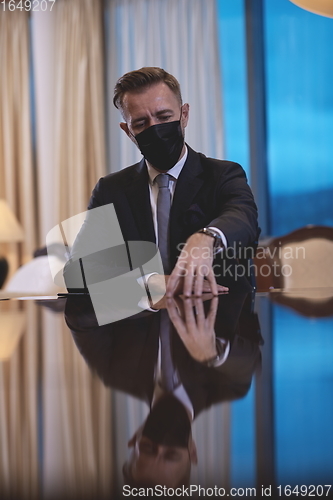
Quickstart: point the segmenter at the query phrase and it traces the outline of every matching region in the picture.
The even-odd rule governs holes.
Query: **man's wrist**
[[[223,244],[221,236],[218,232],[213,229],[209,227],[205,227],[196,232],[200,234],[204,234],[212,238],[213,240],[213,254],[214,256],[218,253],[220,252],[224,245]]]
[[[217,337],[215,341],[216,353],[217,354],[201,363],[210,368],[216,367],[222,365],[230,350],[226,348],[230,345],[229,344],[226,340]]]

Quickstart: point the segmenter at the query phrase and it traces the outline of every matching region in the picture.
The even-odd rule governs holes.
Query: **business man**
[[[89,297],[69,297],[66,306],[65,317],[79,351],[91,368],[95,370],[106,385],[145,401],[151,407],[148,417],[129,440],[130,454],[124,468],[125,483],[134,485],[141,484],[165,484],[171,487],[187,483],[191,465],[197,462],[196,446],[192,438],[191,425],[194,419],[207,408],[222,401],[229,401],[243,397],[249,390],[253,373],[260,360],[260,330],[257,317],[252,311],[252,293],[249,294],[250,286],[244,282],[244,288],[235,293],[225,294],[204,304],[202,298],[183,299],[179,297],[167,299],[172,303],[168,309],[175,327],[170,330],[171,359],[166,357],[163,327],[170,328],[170,323],[166,322],[165,311],[156,314],[147,312],[125,320],[98,327],[94,311]],[[212,360],[208,349],[211,337],[224,348]],[[170,386],[169,368],[171,364],[172,381]]]
[[[230,271],[229,266],[222,266],[227,249],[231,248],[243,254],[245,248],[253,246],[258,237],[257,209],[243,169],[236,163],[212,159],[194,151],[184,141],[185,131],[189,118],[189,104],[182,102],[180,86],[176,78],[160,68],[146,67],[123,75],[117,82],[114,91],[114,104],[121,112],[124,121],[120,123],[120,127],[142,152],[144,158],[136,164],[100,179],[93,192],[89,205],[90,210],[110,203],[114,206],[124,240],[156,242],[161,253],[167,284],[167,296],[183,292],[186,297],[193,293],[199,296],[206,291],[210,291],[215,295],[226,289],[223,280]],[[158,285],[161,277],[153,274],[149,280],[149,285]]]

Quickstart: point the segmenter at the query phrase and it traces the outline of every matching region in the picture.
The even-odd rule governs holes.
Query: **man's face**
[[[181,105],[177,97],[165,83],[158,83],[147,88],[140,92],[127,92],[123,99],[123,115],[126,121],[121,123],[120,126],[131,139],[136,135],[148,128],[154,125],[169,122],[180,120],[183,133],[188,121],[189,113],[189,104]]]
[[[176,446],[166,446],[155,443],[150,439],[145,436],[140,435],[134,444],[134,448],[130,459],[127,466],[131,468],[131,474],[134,480],[144,484],[159,484],[174,488],[180,484],[188,480],[192,463],[197,462],[195,445],[191,437],[187,448]]]
[[[192,463],[197,463],[196,447],[192,438],[190,417],[188,411],[179,400],[170,394],[166,394],[155,403],[144,423],[137,431],[127,445],[133,448],[130,458],[126,465],[129,469],[134,482],[149,484],[159,484],[171,487],[184,483],[188,480]]]

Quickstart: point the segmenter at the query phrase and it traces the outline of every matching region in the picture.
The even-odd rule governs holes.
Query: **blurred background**
[[[239,162],[245,169],[259,208],[262,236],[279,236],[308,224],[333,226],[333,19],[307,10],[287,0],[74,0],[39,1],[37,9],[9,7],[18,4],[5,0],[0,5],[0,252],[10,263],[10,273],[31,260],[36,249],[44,247],[47,233],[60,222],[85,210],[92,190],[99,177],[126,167],[139,159],[140,154],[119,127],[121,116],[112,103],[114,82],[124,73],[145,66],[160,66],[175,75],[181,84],[184,102],[190,102],[190,119],[185,138],[190,146],[208,156]],[[23,477],[22,487],[31,492],[38,488],[37,476],[42,474],[44,487],[52,492],[59,476],[79,484],[90,475],[102,485],[107,484],[110,468],[111,418],[110,396],[102,386],[96,391],[96,383],[74,347],[61,314],[54,321],[53,311],[36,311],[31,303],[22,310],[16,306],[7,316],[22,323],[15,331],[23,330],[29,316],[33,319],[22,340],[18,337],[8,356],[0,361],[0,395],[13,394],[10,405],[1,400],[2,420],[0,440],[2,457],[1,479]],[[332,463],[332,432],[328,437],[318,424],[322,414],[318,414],[309,394],[309,386],[315,398],[319,397],[318,387],[330,394],[332,362],[329,346],[333,320],[321,319],[326,335],[316,336],[317,323],[310,324],[281,308],[276,308],[272,321],[275,333],[273,365],[277,382],[274,386],[278,478],[296,469],[299,484],[313,468],[312,456],[321,442],[326,451],[320,455],[323,463]],[[246,398],[232,405],[224,404],[213,418],[209,411],[196,427],[197,440],[209,469],[209,460],[221,460],[221,469],[233,485],[255,485],[255,394],[252,388]],[[119,394],[113,397],[112,421],[120,423],[127,408],[130,417],[118,433],[118,440],[124,443],[146,410]],[[221,459],[215,435],[206,436],[208,427],[221,429],[220,439],[229,443]],[[300,425],[296,432],[288,418],[288,408],[299,404]],[[322,13],[333,16],[332,1],[313,1]],[[81,430],[92,425],[100,447],[92,439],[82,442]],[[93,403],[100,409],[100,421],[91,423],[88,409]],[[70,456],[68,435],[79,443],[76,461]],[[303,339],[303,352],[308,364],[299,363],[299,334]],[[205,455],[206,438],[215,449],[217,455]],[[116,467],[120,467],[125,450],[119,445]],[[27,378],[24,371],[27,360],[35,360]],[[328,428],[333,407],[328,401],[326,415]],[[28,427],[32,429],[31,443],[23,440]],[[289,337],[288,325],[297,325],[293,339]],[[302,459],[293,452],[303,447],[307,449]],[[302,384],[301,369],[309,378],[309,385]],[[12,463],[8,461],[9,449],[17,450]],[[75,382],[80,389],[74,399],[71,389]],[[21,428],[17,423],[25,410],[26,416]],[[315,439],[305,428],[317,428]],[[38,460],[45,464],[38,473]],[[285,350],[287,339],[289,344],[287,357]],[[46,380],[41,386],[41,372]],[[105,444],[102,435],[110,438]]]

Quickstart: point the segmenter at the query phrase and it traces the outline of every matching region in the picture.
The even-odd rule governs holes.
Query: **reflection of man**
[[[115,88],[114,103],[120,110],[125,121],[119,125],[132,141],[138,146],[144,157],[140,163],[100,179],[93,192],[89,205],[90,209],[113,202],[125,241],[149,241],[158,243],[164,264],[165,274],[172,272],[167,284],[167,291],[169,295],[183,291],[186,296],[194,291],[197,296],[203,291],[211,290],[215,295],[224,288],[216,284],[214,273],[223,276],[223,268],[213,267],[213,258],[216,254],[214,265],[223,263],[219,254],[224,247],[241,248],[253,245],[257,238],[257,210],[243,170],[235,163],[211,159],[192,150],[184,141],[184,134],[189,118],[189,105],[182,102],[179,84],[175,78],[160,68],[144,68],[126,74],[118,80]],[[156,275],[149,278],[156,284],[160,278]]]
[[[188,484],[192,464],[197,464],[197,455],[195,443],[192,437],[191,426],[193,415],[185,403],[171,394],[165,393],[152,407],[147,418],[127,444],[132,449],[129,458],[123,467],[124,481],[126,485],[154,485],[159,484],[174,488]]]
[[[165,341],[161,327],[168,316],[165,310],[158,313],[145,313],[98,328],[89,297],[79,301],[69,296],[66,307],[66,320],[71,330],[76,344],[89,365],[94,368],[105,384],[141,399],[150,406],[150,415],[129,441],[131,450],[129,458],[124,467],[125,484],[138,485],[164,484],[172,487],[187,483],[191,465],[197,462],[196,448],[191,433],[191,423],[203,410],[219,402],[243,397],[249,389],[253,372],[260,358],[257,318],[252,314],[248,286],[236,294],[223,295],[206,304],[207,321],[210,326],[207,337],[209,342],[216,317],[214,335],[228,347],[225,353],[221,353],[220,359],[211,360],[204,338],[198,338],[193,350],[193,336],[203,337],[203,304],[198,303],[199,299],[185,299],[185,308],[179,305],[181,317],[175,319],[176,332],[169,320],[166,325],[170,332],[171,352],[172,358],[165,369]],[[199,313],[197,319],[192,317],[194,304]],[[168,382],[168,366],[171,370],[173,385]],[[198,354],[199,347],[206,351],[202,359]],[[241,318],[247,318],[241,323],[246,326],[240,331],[239,326]],[[191,302],[191,313],[186,307]]]

